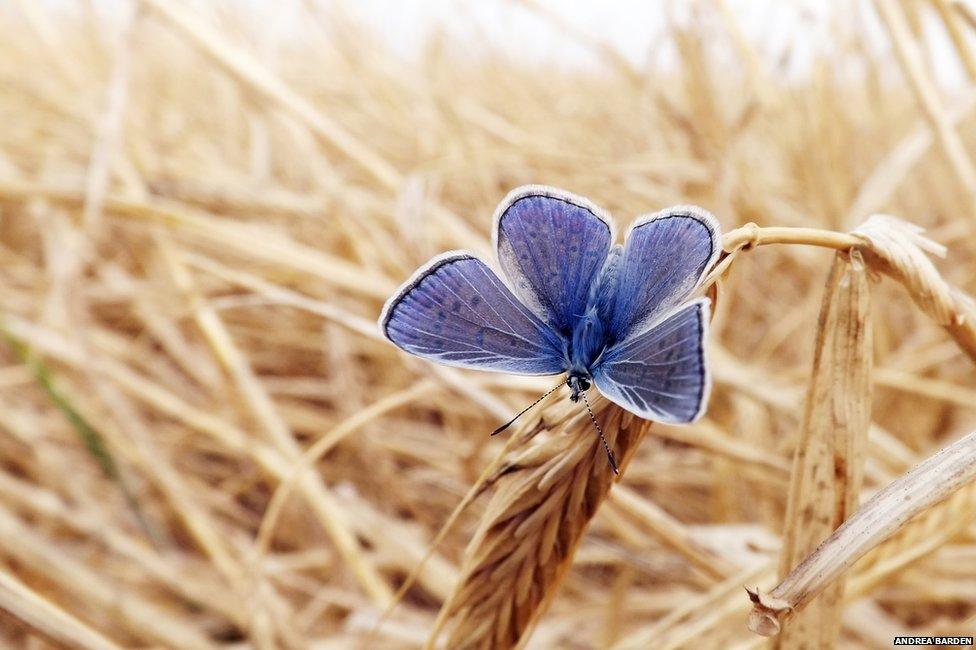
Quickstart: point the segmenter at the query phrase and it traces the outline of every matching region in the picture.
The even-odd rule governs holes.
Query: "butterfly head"
[[[571,391],[570,400],[575,403],[579,401],[580,395],[588,391],[591,386],[591,377],[587,375],[576,373],[571,373],[567,379],[567,383]]]

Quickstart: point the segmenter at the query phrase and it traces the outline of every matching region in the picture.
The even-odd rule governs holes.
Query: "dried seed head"
[[[525,423],[517,435],[521,438],[494,482],[494,493],[488,505],[481,524],[467,550],[462,569],[462,579],[442,609],[442,618],[452,616],[449,648],[507,648],[516,645],[550,601],[567,569],[589,521],[607,495],[615,475],[586,411],[564,399],[545,409],[540,420]],[[591,402],[594,417],[599,422],[609,445],[624,468],[651,423],[638,418],[626,417],[623,410],[597,395]]]

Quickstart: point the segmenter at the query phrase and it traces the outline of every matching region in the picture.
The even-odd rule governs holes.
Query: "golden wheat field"
[[[565,66],[436,30],[409,56],[396,51],[346,4],[317,2],[252,3],[152,0],[112,3],[16,1],[0,4],[0,640],[10,648],[345,649],[460,648],[887,648],[898,635],[976,635],[976,436],[976,258],[976,15],[970,2],[947,0],[841,2],[790,23],[805,50],[772,58],[736,8],[718,0],[660,3],[661,31],[644,65],[622,54],[612,38],[566,21],[557,3],[501,2],[498,20],[519,12],[586,55],[591,65]],[[621,232],[633,217],[679,203],[703,206],[722,223],[724,252],[701,288],[713,304],[708,346],[713,388],[705,417],[685,426],[646,422],[591,392],[593,410],[622,467],[614,477],[588,415],[559,390],[499,437],[488,434],[558,381],[445,368],[408,356],[383,339],[375,322],[386,299],[423,262],[444,250],[469,249],[492,260],[491,215],[502,196],[522,184],[549,184],[588,197],[614,214]]]

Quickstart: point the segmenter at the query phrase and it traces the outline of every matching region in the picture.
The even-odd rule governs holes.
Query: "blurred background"
[[[633,216],[682,202],[702,205],[729,230],[747,223],[849,231],[878,211],[922,225],[949,253],[935,264],[956,287],[976,292],[976,4],[951,0],[887,0],[826,3],[712,0],[596,3],[543,1],[431,2],[11,0],[0,5],[0,518],[0,638],[7,647],[419,648],[458,576],[458,565],[484,504],[478,501],[459,519],[379,634],[373,625],[462,497],[505,443],[486,434],[547,388],[548,381],[446,371],[404,355],[380,339],[374,323],[383,301],[420,263],[445,249],[470,248],[490,257],[490,216],[500,198],[521,183],[551,184],[587,196],[613,213],[622,228]],[[708,415],[693,427],[654,426],[623,479],[631,498],[607,501],[597,515],[564,585],[527,646],[533,648],[610,648],[649,638],[641,647],[755,648],[765,643],[747,631],[744,584],[773,584],[790,470],[830,251],[798,247],[765,247],[740,255],[726,280],[711,340],[715,386]],[[874,403],[865,477],[866,496],[976,424],[976,381],[971,363],[895,284],[879,278],[874,287]],[[883,565],[846,598],[840,647],[888,647],[894,634],[976,634],[976,494],[970,492],[895,549],[907,560]],[[715,560],[716,572],[688,560],[692,546]]]

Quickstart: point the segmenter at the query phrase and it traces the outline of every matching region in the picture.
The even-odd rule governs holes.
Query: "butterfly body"
[[[708,300],[690,298],[718,253],[718,225],[712,216],[698,208],[683,205],[635,220],[622,247],[614,244],[614,227],[609,215],[585,199],[551,187],[529,186],[513,191],[496,210],[493,237],[500,267],[507,282],[474,255],[464,252],[446,253],[423,266],[387,303],[379,320],[382,331],[395,345],[412,354],[445,364],[513,374],[544,375],[564,373],[574,402],[594,384],[608,399],[643,417],[668,422],[689,422],[700,416],[707,400],[709,380],[705,351]]]
[[[589,377],[593,366],[607,346],[606,329],[596,307],[592,306],[587,309],[574,328],[567,345],[567,365],[565,369],[570,375],[576,374]]]

